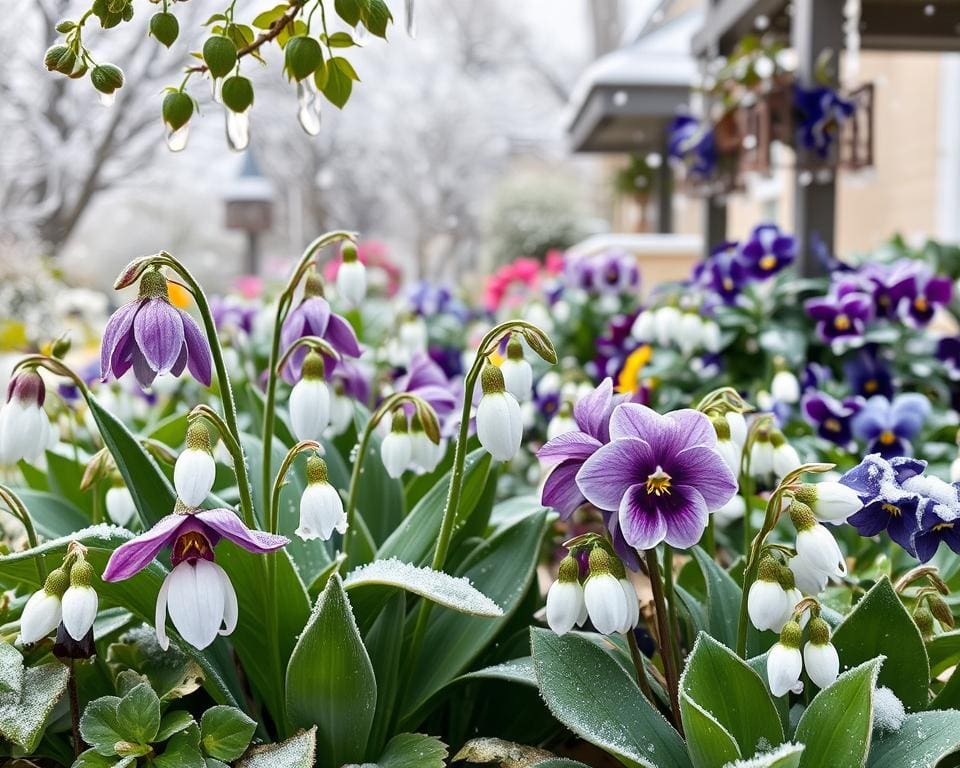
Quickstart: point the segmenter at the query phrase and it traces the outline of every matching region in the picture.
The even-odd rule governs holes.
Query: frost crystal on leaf
[[[788,742],[781,745],[774,751],[758,754],[751,758],[746,760],[739,760],[727,763],[722,768],[766,768],[789,756],[801,754],[804,748],[803,745]]]
[[[899,731],[906,717],[904,705],[899,699],[889,688],[880,686],[874,690],[874,712],[873,727],[879,730],[894,732]]]

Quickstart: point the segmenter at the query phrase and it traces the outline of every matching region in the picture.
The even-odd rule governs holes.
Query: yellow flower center
[[[891,445],[896,442],[896,435],[892,431],[886,430],[880,435],[879,440],[882,444],[887,445]]]
[[[876,392],[879,388],[879,383],[875,379],[871,379],[866,381],[864,385],[864,391],[869,394]]]
[[[914,306],[918,312],[925,312],[929,310],[929,305],[925,297],[919,295],[914,301]]]
[[[769,271],[773,269],[777,266],[777,259],[773,254],[768,254],[761,258],[759,262],[759,266],[765,271]]]
[[[932,530],[935,532],[939,532],[939,531],[952,529],[954,526],[954,522],[943,522],[934,526]]]
[[[729,292],[733,291],[734,287],[735,287],[733,279],[730,277],[724,277],[722,280],[722,286],[725,291]]]
[[[665,494],[670,495],[671,476],[664,471],[662,467],[658,465],[655,472],[649,475],[645,484],[647,493],[659,496]]]
[[[846,315],[841,313],[836,316],[833,322],[835,328],[840,331],[845,331],[849,329],[851,325],[850,319]]]
[[[824,425],[825,429],[831,432],[838,433],[841,431],[842,427],[840,423],[837,419],[831,417],[824,420]]]
[[[881,507],[883,511],[887,512],[891,517],[901,517],[901,512],[900,508],[895,505],[889,503],[885,503]]]

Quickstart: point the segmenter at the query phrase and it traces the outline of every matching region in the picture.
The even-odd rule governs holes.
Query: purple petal
[[[716,432],[707,416],[701,412],[693,409],[682,409],[669,412],[665,415],[674,421],[679,428],[681,438],[685,446],[702,445],[714,447],[717,442]]]
[[[615,510],[621,508],[621,502],[627,490],[639,480],[645,480],[656,468],[655,456],[651,446],[643,440],[635,438],[622,438],[601,447],[585,461],[576,478],[582,492],[589,501],[600,509]]]
[[[540,460],[549,461],[560,461],[573,460],[584,461],[596,451],[601,445],[600,441],[583,432],[573,431],[559,435],[542,446],[537,455]]]
[[[620,558],[625,566],[635,572],[641,571],[640,560],[637,551],[626,542],[620,529],[618,512],[602,512],[616,553]]]
[[[105,328],[101,344],[100,373],[101,381],[107,381],[112,368],[111,364],[114,353],[118,346],[122,345],[129,336],[136,312],[140,305],[140,301],[132,301],[122,306],[110,317]],[[116,378],[119,374],[114,374]]]
[[[449,387],[449,382],[441,367],[427,355],[418,351],[412,358],[407,374],[396,381],[396,389],[400,391],[411,391],[430,386],[440,387],[445,389]]]
[[[609,436],[607,429],[608,413],[613,391],[612,378],[606,377],[594,391],[579,400],[574,407],[574,417],[581,430],[599,440],[605,441]]]
[[[666,520],[667,530],[664,540],[673,547],[685,549],[694,546],[702,536],[707,524],[709,515],[707,505],[698,489],[691,486],[677,485],[672,488],[673,503],[675,507],[670,514],[663,514]]]
[[[129,578],[150,564],[164,547],[171,546],[178,534],[181,526],[190,519],[188,515],[170,514],[161,519],[149,530],[118,547],[112,554],[102,575],[103,581],[119,581]]]
[[[304,330],[306,319],[304,314],[301,309],[301,304],[290,312],[285,320],[281,330],[281,340],[283,348],[287,348],[295,341],[305,335]]]
[[[623,496],[618,513],[619,527],[626,542],[633,547],[639,550],[651,549],[662,542],[667,531],[667,522],[657,507],[646,503],[648,495],[643,484],[636,484],[629,487]]]
[[[188,365],[191,375],[204,386],[210,386],[212,379],[212,355],[208,340],[202,330],[193,318],[187,313],[181,310],[180,313],[183,325],[185,342],[188,355]]]
[[[950,302],[952,294],[952,284],[949,278],[943,277],[936,277],[929,280],[925,287],[924,292],[929,300],[935,304],[946,304]]]
[[[265,554],[280,549],[290,541],[285,537],[271,534],[256,530],[248,529],[234,512],[226,509],[219,508],[203,510],[196,513],[195,517],[227,539],[251,552],[259,554]]]
[[[132,348],[132,357],[131,362],[134,372],[134,376],[142,388],[147,389],[151,386],[156,377],[157,373],[150,365],[140,347],[134,344]]]
[[[340,354],[352,357],[360,357],[361,351],[355,333],[351,325],[339,315],[331,314],[326,329],[325,338]]]
[[[299,310],[303,320],[303,330],[301,335],[310,335],[323,337],[327,331],[329,321],[332,315],[329,303],[322,297],[316,296],[304,300],[300,305]]]
[[[183,324],[179,311],[164,299],[151,299],[146,301],[134,318],[134,334],[136,343],[150,367],[159,374],[168,373],[177,360],[185,342]]]
[[[180,376],[185,368],[187,363],[187,357],[188,353],[186,343],[181,350],[180,355],[170,372],[175,377]]]
[[[705,446],[695,446],[679,452],[671,479],[675,485],[695,487],[701,495],[709,511],[718,509],[728,502],[737,492],[738,485],[729,467],[716,450]]]
[[[582,465],[577,461],[565,461],[555,467],[550,473],[545,481],[541,495],[541,503],[556,510],[562,519],[568,518],[578,508],[583,505],[586,501],[576,482],[576,475]]]

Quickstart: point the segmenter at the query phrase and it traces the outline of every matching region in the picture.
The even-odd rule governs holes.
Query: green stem
[[[669,618],[666,608],[664,596],[664,588],[657,555],[655,548],[645,551],[645,557],[653,595],[659,645],[664,667],[664,672],[675,726],[682,736],[683,731],[680,714],[677,668],[673,654]]]
[[[679,627],[677,603],[674,585],[675,577],[673,563],[673,549],[670,545],[664,544],[664,590],[668,613],[671,641],[671,648],[673,657],[676,661],[676,666],[678,673],[681,660]]]
[[[637,681],[642,692],[653,707],[658,708],[657,703],[652,692],[646,672],[642,654],[639,649],[634,631],[631,630],[626,633],[631,657],[636,671]]]

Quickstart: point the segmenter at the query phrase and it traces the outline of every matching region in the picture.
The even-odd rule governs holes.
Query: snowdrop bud
[[[930,639],[934,633],[934,617],[931,611],[925,606],[921,606],[915,609],[912,615],[915,623],[924,639]]]
[[[20,642],[25,644],[34,643],[52,633],[60,623],[62,618],[62,597],[68,588],[69,580],[67,572],[62,568],[57,568],[49,573],[42,589],[34,593],[27,602],[23,610],[20,621]]]
[[[301,379],[294,386],[289,397],[289,411],[292,429],[298,440],[319,440],[330,421],[330,393],[324,378],[324,365],[322,356],[311,349],[304,360]]]
[[[442,454],[439,445],[432,442],[425,432],[418,415],[414,414],[410,433],[411,455],[410,463],[428,473],[433,471],[439,462]]]
[[[337,270],[336,283],[338,294],[353,307],[359,306],[365,297],[367,288],[366,266],[358,260],[356,247],[351,243],[346,243],[342,249],[342,262]]]
[[[760,431],[756,435],[750,449],[749,467],[751,476],[756,479],[765,480],[774,473],[774,448],[769,436],[766,432]]]
[[[861,509],[863,505],[857,493],[847,486],[835,481],[823,481],[815,484],[804,484],[795,492],[795,498],[810,507],[817,519],[826,522],[842,522]]]
[[[327,466],[325,461],[318,456],[311,456],[307,463],[306,471],[308,484],[302,495],[300,505],[300,518],[296,534],[305,541],[317,539],[325,541],[329,539],[335,530],[342,534],[347,531],[347,521],[341,497],[337,491],[328,481]]]
[[[809,628],[809,641],[804,645],[803,656],[804,666],[811,681],[821,689],[829,686],[837,679],[839,672],[839,659],[837,651],[830,641],[830,629],[826,622],[818,616],[810,621]]]
[[[340,435],[346,432],[352,422],[354,414],[354,409],[353,400],[344,394],[341,386],[337,385],[331,394],[330,407],[330,430],[334,436]]]
[[[65,592],[62,599],[62,621],[67,632],[74,640],[78,641],[82,640],[92,627],[97,614],[98,606],[98,595],[91,585],[94,574],[92,566],[85,559],[80,559],[72,567],[70,573],[70,586]]]
[[[410,465],[412,458],[412,445],[407,426],[407,417],[402,409],[398,409],[394,414],[390,433],[384,437],[380,447],[381,459],[389,476],[393,478],[399,478]]]
[[[546,615],[548,625],[555,634],[561,636],[572,629],[578,622],[585,609],[584,594],[583,588],[579,582],[579,564],[574,557],[567,555],[560,563],[558,578],[551,586],[548,592],[546,600]]]
[[[733,440],[742,447],[746,444],[748,429],[743,414],[735,411],[728,411],[725,416],[730,428],[730,435]]]
[[[831,533],[822,525],[817,522],[810,507],[801,502],[795,501],[790,508],[791,519],[797,531],[796,552],[810,567],[828,576],[841,577],[847,573],[844,557]]]
[[[477,434],[481,444],[497,461],[510,461],[519,450],[522,439],[522,417],[519,404],[515,397],[506,391],[503,375],[497,366],[486,364],[481,375],[481,383],[483,394],[477,409],[476,418]]]
[[[611,571],[611,557],[602,547],[594,547],[589,556],[590,573],[584,587],[584,598],[590,620],[598,632],[605,635],[616,633],[626,624],[629,610],[622,585]]]
[[[426,351],[427,347],[428,335],[426,326],[422,319],[418,317],[411,317],[401,323],[398,333],[398,337],[400,344],[407,353],[411,356],[420,351]]]
[[[631,329],[631,334],[635,340],[642,342],[650,342],[654,340],[656,335],[656,325],[655,314],[650,310],[644,310],[636,318]]]
[[[548,441],[554,439],[562,434],[578,430],[579,428],[572,414],[572,408],[569,401],[565,401],[558,411],[548,423],[546,436]]]
[[[715,417],[711,419],[718,438],[716,449],[732,472],[735,478],[739,478],[742,452],[741,446],[732,437],[729,423],[724,417]]]
[[[808,562],[798,555],[789,559],[788,566],[793,574],[797,588],[804,594],[815,596],[821,593],[827,587],[828,575],[812,567]]]
[[[800,467],[802,463],[796,450],[787,442],[782,433],[778,431],[774,431],[770,437],[770,442],[773,447],[772,456],[773,470],[777,478],[782,478]]]
[[[50,423],[43,408],[45,397],[45,385],[40,375],[34,370],[25,370],[18,373],[10,380],[7,390],[7,400],[0,410],[0,465],[13,465],[22,459],[30,463],[36,462],[43,456],[49,441]]]
[[[751,586],[748,595],[748,614],[754,626],[761,631],[769,630],[779,632],[788,618],[789,605],[787,593],[779,582],[779,565],[771,558],[764,558],[760,563],[758,577]]]
[[[794,404],[800,401],[800,385],[796,376],[791,372],[787,370],[779,370],[774,376],[772,380],[770,390],[774,399],[779,402],[789,404]]]
[[[507,359],[501,363],[500,369],[504,379],[506,390],[521,403],[530,399],[532,388],[532,369],[530,363],[524,359],[522,345],[518,337],[513,336],[507,346]]]
[[[955,620],[949,606],[940,596],[931,594],[927,596],[927,604],[931,612],[936,619],[943,627],[951,629],[955,628]]]
[[[174,484],[178,496],[188,507],[197,507],[201,505],[213,488],[216,472],[216,464],[211,451],[208,428],[200,421],[195,421],[188,429],[186,439],[186,448],[177,458],[174,470]]]
[[[800,646],[802,638],[802,629],[796,621],[788,621],[780,632],[780,640],[770,650],[767,659],[767,670],[768,682],[772,695],[776,697],[782,696],[791,691],[798,692],[803,689],[800,680],[803,662],[800,650]]]
[[[107,514],[110,520],[117,525],[127,528],[136,515],[137,511],[133,498],[128,488],[120,482],[107,490],[105,496],[105,505]]]

